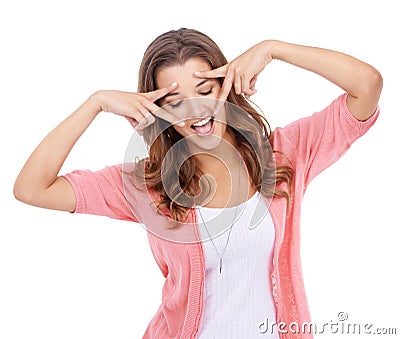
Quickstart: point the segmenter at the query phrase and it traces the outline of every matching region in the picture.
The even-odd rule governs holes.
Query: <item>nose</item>
[[[185,104],[186,118],[191,119],[203,118],[204,117],[210,115],[210,112],[212,108],[212,103],[210,99],[206,98],[190,98],[185,100]]]

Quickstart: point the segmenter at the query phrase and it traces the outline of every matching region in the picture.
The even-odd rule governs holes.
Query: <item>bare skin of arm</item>
[[[227,97],[230,90],[233,86],[237,94],[244,94],[247,99],[255,93],[255,85],[257,77],[266,66],[273,60],[279,60],[315,73],[327,79],[349,93],[347,102],[349,109],[355,118],[361,121],[366,120],[373,114],[376,109],[382,89],[383,82],[381,74],[372,66],[347,54],[327,49],[293,44],[276,40],[265,40],[253,46],[226,65],[208,72],[196,72],[195,76],[202,78],[208,78],[225,77],[219,99],[223,102]]]
[[[90,96],[82,105],[49,133],[36,148],[25,163],[14,184],[14,195],[18,200],[31,205],[46,208],[73,212],[76,207],[75,194],[71,185],[59,172],[69,153],[77,141],[100,112],[109,112],[126,117],[139,132],[156,120],[152,114],[162,114],[161,118],[174,123],[174,118],[169,113],[162,110],[153,102],[164,96],[175,88],[176,83],[149,93],[133,93],[117,91],[99,91]]]

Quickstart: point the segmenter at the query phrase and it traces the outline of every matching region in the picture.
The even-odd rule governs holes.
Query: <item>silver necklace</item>
[[[222,273],[222,258],[224,254],[228,244],[232,228],[235,222],[238,206],[239,204],[240,182],[241,166],[239,161],[239,170],[238,189],[237,202],[234,215],[230,228],[225,246],[223,250],[222,256],[220,256],[217,248],[214,243],[210,234],[207,228],[206,224],[199,208],[197,208],[200,216],[208,234],[213,245],[216,251],[219,258],[219,272]]]

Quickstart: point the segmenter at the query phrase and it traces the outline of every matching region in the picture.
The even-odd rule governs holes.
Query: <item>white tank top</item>
[[[276,316],[272,293],[270,278],[273,247],[275,236],[273,222],[261,194],[257,191],[249,200],[237,206],[236,216],[225,252],[222,258],[222,274],[219,269],[220,260],[218,256],[222,256],[235,213],[236,206],[225,208],[210,208],[197,206],[197,214],[199,229],[203,242],[203,247],[205,258],[204,308],[197,339],[224,338],[244,338],[248,339],[259,338],[279,338],[278,333],[265,332],[265,324],[267,320],[269,328],[276,323]],[[263,333],[258,329],[260,322],[264,322]],[[201,217],[203,217],[206,226],[205,228]]]

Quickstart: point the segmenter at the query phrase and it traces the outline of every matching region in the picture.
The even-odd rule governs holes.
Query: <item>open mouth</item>
[[[205,118],[195,123],[190,126],[197,134],[202,135],[207,135],[212,134],[214,125],[213,123],[214,121],[214,117],[212,116]]]

